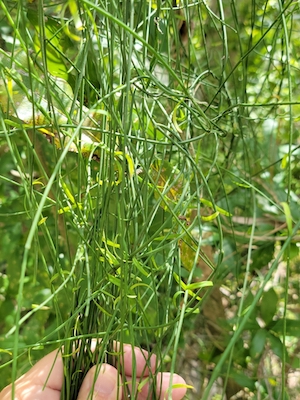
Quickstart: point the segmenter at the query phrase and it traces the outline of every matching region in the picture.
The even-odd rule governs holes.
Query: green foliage
[[[298,2],[253,1],[250,5],[242,2],[165,2],[95,2],[87,1],[47,2],[1,2],[0,19],[0,226],[3,233],[0,239],[0,333],[1,385],[5,385],[28,367],[28,359],[33,361],[57,346],[64,346],[66,373],[62,398],[74,398],[90,363],[102,362],[113,353],[112,342],[116,340],[147,348],[159,355],[158,371],[167,365],[173,372],[180,360],[180,349],[191,334],[204,341],[200,356],[202,372],[208,375],[207,384],[200,391],[206,400],[215,381],[222,376],[225,393],[234,381],[246,396],[284,398],[289,374],[300,362],[293,352],[299,332],[299,319],[295,309],[299,295],[299,146],[297,136],[299,107],[298,60]],[[219,286],[226,305],[223,316],[214,321],[214,292]],[[222,330],[219,338],[213,333],[203,339],[204,325],[196,332],[201,316]],[[274,361],[283,372],[275,380],[266,360]],[[82,349],[90,347],[91,336],[99,339],[94,355]],[[76,368],[72,354],[74,348],[79,349]],[[81,374],[72,377],[73,370],[82,370]],[[217,308],[224,308],[220,297]],[[208,291],[213,281],[216,289]]]

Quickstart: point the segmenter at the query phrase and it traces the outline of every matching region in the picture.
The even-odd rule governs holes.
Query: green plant
[[[295,25],[299,4],[256,1],[250,7],[234,2],[223,8],[223,3],[156,1],[98,2],[68,0],[63,5],[52,2],[1,2],[1,36],[3,44],[0,51],[1,173],[1,223],[5,232],[1,239],[1,317],[1,354],[6,383],[27,367],[28,355],[32,361],[56,346],[64,346],[66,372],[63,398],[73,398],[90,363],[115,362],[114,340],[144,347],[158,354],[157,372],[167,364],[174,371],[187,336],[196,332],[200,312],[214,297],[208,289],[212,282],[230,296],[223,316],[227,322],[216,321],[226,333],[210,348],[210,339],[204,338],[204,348],[199,353],[204,375],[206,365],[213,363],[214,369],[201,396],[206,399],[216,379],[223,376],[223,394],[230,379],[252,393],[273,394],[282,399],[288,395],[285,384],[288,368],[297,368],[298,359],[292,354],[299,331],[296,313],[288,308],[298,290],[297,267],[299,226],[297,165],[298,147],[295,137],[298,103],[294,100],[298,94]],[[274,355],[282,368],[281,385],[273,385],[272,377],[260,375],[262,361]],[[278,280],[277,270],[285,264],[287,271],[285,279]],[[98,338],[95,353],[88,351],[92,338]]]

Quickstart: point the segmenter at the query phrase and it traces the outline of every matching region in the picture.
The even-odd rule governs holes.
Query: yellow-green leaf
[[[221,214],[226,216],[231,217],[232,215],[231,213],[225,210],[220,207],[219,207],[208,200],[204,199],[205,198],[200,198],[201,203],[211,208],[216,210],[217,211]]]
[[[219,215],[219,211],[216,211],[216,212],[212,214],[209,216],[201,216],[201,220],[205,221],[209,222],[207,221],[211,221],[215,219]]]
[[[48,217],[44,217],[38,222],[38,226],[42,225],[43,224],[44,224]]]
[[[281,204],[283,208],[286,220],[289,236],[290,235],[292,234],[292,217],[290,208],[288,204],[289,203],[283,202]]]

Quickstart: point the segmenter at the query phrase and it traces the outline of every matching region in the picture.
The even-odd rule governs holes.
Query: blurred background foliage
[[[299,339],[300,333],[299,310],[299,192],[299,2],[255,0],[251,2],[184,1],[47,1],[1,1],[0,18],[0,228],[0,329],[1,389],[43,355],[63,344],[67,346],[97,337],[103,340],[98,352],[102,361],[112,340],[119,340],[143,347],[158,354],[161,368],[180,371],[194,389],[188,391],[186,399],[228,398],[295,399],[299,390]],[[80,375],[65,393],[65,398],[72,398],[82,380]]]

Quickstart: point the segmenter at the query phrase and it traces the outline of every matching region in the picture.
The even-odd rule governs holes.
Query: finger
[[[121,379],[116,368],[108,364],[103,364],[100,369],[94,366],[89,370],[82,384],[78,395],[77,400],[85,400],[89,399],[96,400],[114,400],[122,398],[122,392],[120,384],[121,383]]]
[[[158,373],[156,377],[156,389],[155,387],[156,396],[155,398],[162,400],[168,399],[170,391],[172,395],[172,400],[181,400],[185,396],[186,392],[186,387],[178,387],[178,385],[186,385],[185,380],[180,376],[176,374],[173,374],[166,372],[162,373]],[[148,400],[152,398],[151,391],[153,391],[153,386],[150,382],[143,379],[139,382],[134,385],[130,381],[130,375],[127,378],[129,389],[131,394],[135,394],[132,398],[136,398],[139,400]]]
[[[19,400],[27,400],[31,399],[40,400],[60,400],[60,393],[63,382],[63,366],[61,357],[56,349],[40,360],[25,374],[18,379],[15,383],[15,398]],[[10,400],[12,393],[12,385],[10,385],[1,392],[0,396],[1,400]]]
[[[150,355],[146,350],[136,347],[133,348],[130,344],[124,344],[122,348],[120,342],[114,340],[113,345],[114,350],[117,354],[116,355],[124,367],[122,371],[125,375],[132,375],[132,371],[134,370],[137,377],[148,376],[150,372],[154,373],[157,367],[156,362],[156,355]],[[95,339],[93,339],[91,346],[91,350],[94,352],[99,344],[101,345],[101,340],[100,342]]]
[[[170,392],[172,393],[172,400],[181,400],[185,396],[187,389],[184,387],[178,387],[178,385],[186,385],[185,380],[180,376],[176,374],[172,374],[168,372],[162,373],[157,373],[157,388],[156,392],[159,399],[167,399]]]
[[[151,355],[145,350],[141,349],[137,347],[132,348],[132,346],[125,344],[123,347],[123,354],[119,357],[121,358],[121,362],[124,366],[124,374],[131,377],[133,369],[136,373],[136,377],[144,377],[149,376],[150,372],[154,373],[157,367],[156,362],[156,355]]]

